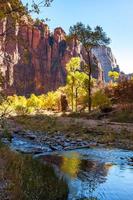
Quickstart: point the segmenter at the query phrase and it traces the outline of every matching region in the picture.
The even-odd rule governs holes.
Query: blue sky
[[[47,17],[52,20],[48,23],[52,31],[56,27],[61,26],[67,33],[70,26],[80,21],[85,24],[89,24],[92,28],[98,25],[102,26],[104,30],[112,40],[110,46],[120,66],[121,70],[127,73],[133,72],[133,0],[54,0],[50,8],[43,8],[40,13],[39,16],[35,15],[33,17],[45,18]],[[28,0],[23,0],[24,3]],[[40,0],[35,0],[38,1]]]

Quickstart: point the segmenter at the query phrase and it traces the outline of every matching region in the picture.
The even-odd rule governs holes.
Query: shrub
[[[27,108],[22,105],[18,105],[15,107],[15,111],[17,115],[24,115],[28,113]]]
[[[41,101],[38,96],[37,96],[34,94],[33,93],[30,97],[30,98],[27,99],[27,102],[26,107],[31,107],[35,109],[33,110],[39,110],[41,107]]]
[[[133,111],[131,110],[120,110],[116,112],[112,115],[111,120],[112,121],[124,123],[133,123]]]
[[[106,113],[111,112],[113,110],[112,106],[111,106],[107,104],[100,106],[100,108],[101,112]]]
[[[117,85],[110,87],[106,87],[105,92],[108,97],[113,99],[114,104],[115,103],[124,104],[122,105],[126,104],[131,103],[129,104],[133,103],[133,80],[129,80],[125,79],[124,80],[120,80]]]
[[[31,107],[27,107],[23,105],[18,105],[15,107],[15,111],[17,115],[26,115],[34,112],[34,109]]]
[[[93,94],[92,100],[92,104],[94,108],[102,108],[110,106],[111,104],[110,100],[104,92],[105,91],[100,90],[96,92]]]
[[[45,109],[50,110],[59,110],[60,108],[60,99],[61,93],[58,91],[55,92],[51,91],[53,92],[49,92],[45,95],[41,95],[39,98],[41,99],[41,108],[45,110]]]

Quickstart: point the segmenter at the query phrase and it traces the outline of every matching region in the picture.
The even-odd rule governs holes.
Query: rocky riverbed
[[[93,146],[104,147],[113,147],[117,148],[133,150],[133,124],[119,123],[112,123],[107,120],[98,120],[76,119],[65,117],[60,117],[41,115],[36,116],[21,116],[13,117],[8,120],[9,126],[8,132],[8,136],[12,138],[12,136],[14,141],[16,137],[18,137],[23,140],[27,140],[38,145],[38,144],[44,146],[47,151],[59,151],[70,150],[80,148],[84,148]],[[38,148],[35,150],[32,151],[40,152],[43,150]],[[2,134],[2,129],[1,132]]]
[[[25,153],[25,152],[28,153],[39,154],[44,152],[63,151],[72,150],[77,149],[88,148],[91,146],[96,146],[97,144],[95,142],[87,141],[77,138],[79,139],[74,139],[69,136],[70,135],[65,135],[58,132],[53,135],[49,135],[46,133],[35,132],[27,131],[22,131],[18,132],[14,132],[14,133],[12,136],[11,144],[15,149]],[[2,141],[7,142],[8,142],[6,138]]]

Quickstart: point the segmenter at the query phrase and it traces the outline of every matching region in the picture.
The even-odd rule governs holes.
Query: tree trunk
[[[92,92],[91,88],[92,90],[91,85],[91,77],[92,73],[91,64],[91,48],[88,52],[88,79],[89,77],[88,84],[88,111],[90,112],[91,111],[92,103]]]
[[[76,92],[75,97],[76,103],[75,101],[76,106],[75,104],[76,110],[77,113],[77,107],[78,95],[78,88],[76,88],[76,89],[75,93]]]
[[[72,88],[71,86],[72,92],[71,100],[72,108],[72,113],[74,110],[74,78],[72,76]]]

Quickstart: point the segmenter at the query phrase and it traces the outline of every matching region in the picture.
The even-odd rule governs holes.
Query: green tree
[[[76,113],[77,111],[78,99],[80,90],[82,89],[80,88],[86,89],[85,84],[87,80],[88,83],[88,76],[83,72],[76,71],[75,74],[75,103]],[[81,93],[80,97],[82,95]],[[83,90],[82,91],[83,93]]]
[[[83,87],[85,80],[87,80],[88,77],[84,72],[80,71],[80,58],[78,57],[73,57],[69,62],[66,67],[67,71],[67,82],[70,87],[71,95],[71,99],[72,111],[74,111],[74,99],[75,101],[75,111],[77,111],[77,106],[78,94],[79,94],[78,92],[81,87]]]
[[[91,54],[92,48],[103,45],[108,45],[110,43],[110,39],[105,35],[107,34],[103,31],[102,27],[98,26],[95,27],[93,31],[89,25],[85,26],[83,23],[79,22],[75,25],[70,27],[69,35],[70,39],[71,37],[77,39],[81,42],[85,49],[86,50],[88,59],[87,64],[87,70],[85,66],[85,72],[88,76],[88,110],[91,111],[92,101],[92,94],[91,85],[92,69]]]
[[[114,82],[118,80],[119,78],[119,73],[115,71],[109,71],[108,75],[111,79],[112,77],[112,79]]]
[[[76,82],[75,77],[75,75],[76,71],[80,69],[80,58],[78,57],[74,57],[76,58],[71,58],[71,59],[67,65],[66,64],[67,75],[68,73],[67,78],[67,82],[70,86],[71,90],[71,98],[72,112],[74,109],[74,92],[75,80]]]

